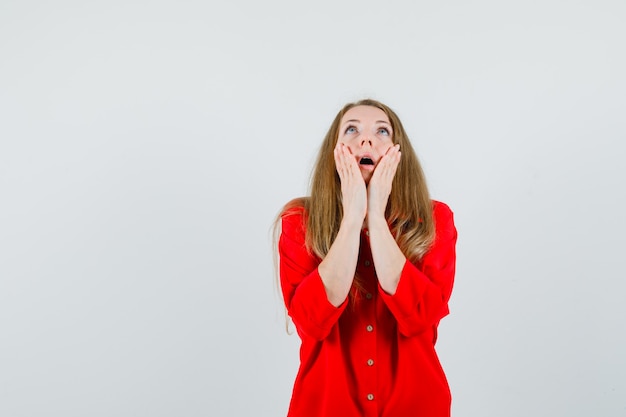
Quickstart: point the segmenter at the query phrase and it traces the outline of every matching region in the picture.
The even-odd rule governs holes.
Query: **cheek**
[[[389,143],[382,144],[377,148],[378,152],[381,156],[387,153],[388,150],[394,146],[395,145],[391,142]]]
[[[353,147],[353,143],[351,141],[343,139],[339,139],[338,142],[343,144],[352,152],[354,151]]]

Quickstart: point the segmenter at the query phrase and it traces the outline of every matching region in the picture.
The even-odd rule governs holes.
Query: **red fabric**
[[[444,203],[434,202],[434,216],[436,224],[436,237],[433,246],[418,264],[405,262],[396,293],[392,296],[384,292],[377,281],[366,231],[362,233],[357,272],[364,280],[364,290],[356,291],[354,301],[347,300],[337,308],[329,303],[317,267],[321,260],[305,249],[305,213],[303,208],[292,209],[282,217],[282,230],[279,242],[281,284],[286,307],[301,339],[300,366],[294,385],[288,417],[446,417],[450,415],[451,396],[447,381],[434,348],[439,320],[448,314],[448,304],[454,280],[456,231],[451,210]]]

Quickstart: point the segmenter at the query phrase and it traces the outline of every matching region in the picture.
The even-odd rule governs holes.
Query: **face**
[[[384,111],[376,107],[370,106],[356,106],[347,111],[342,118],[340,124],[339,129],[338,142],[343,143],[347,146],[359,165],[364,180],[368,183],[378,163],[387,150],[394,145],[392,127],[387,116]]]

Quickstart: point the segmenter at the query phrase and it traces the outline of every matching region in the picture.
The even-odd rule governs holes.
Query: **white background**
[[[269,231],[274,217],[286,200],[305,194],[315,154],[331,120],[344,103],[366,97],[382,100],[399,113],[424,165],[434,198],[447,202],[454,209],[459,233],[457,278],[449,316],[441,323],[438,349],[453,391],[453,416],[626,416],[626,318],[624,273],[626,148],[626,3],[620,0],[312,2],[276,1],[0,1],[0,416],[285,416],[298,363],[298,337],[285,334],[282,304],[274,285]]]

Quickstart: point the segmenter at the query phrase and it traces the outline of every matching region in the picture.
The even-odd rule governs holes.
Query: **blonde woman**
[[[451,210],[444,204],[430,199],[420,164],[397,115],[388,106],[373,100],[363,100],[345,106],[336,116],[322,144],[314,170],[309,197],[293,200],[284,207],[279,218],[280,236],[278,244],[280,281],[286,308],[301,339],[300,366],[294,385],[288,417],[384,417],[449,417],[451,397],[447,381],[434,348],[439,320],[446,316],[454,278],[456,233]]]

